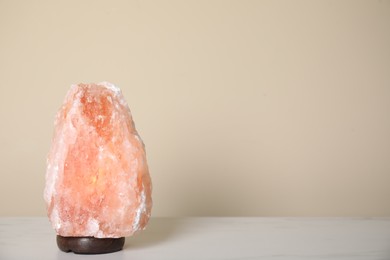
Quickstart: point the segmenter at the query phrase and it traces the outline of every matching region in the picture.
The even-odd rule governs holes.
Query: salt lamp
[[[150,217],[152,204],[151,193],[151,181],[148,169],[144,145],[136,130],[129,108],[119,88],[106,82],[95,84],[84,84],[72,85],[66,96],[63,104],[56,116],[54,135],[47,160],[46,180],[44,194],[48,217],[57,234],[57,244],[62,251],[85,254],[104,253],[118,251],[123,248],[125,237],[145,228]]]

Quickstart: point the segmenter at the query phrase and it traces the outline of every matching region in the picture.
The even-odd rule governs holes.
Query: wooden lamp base
[[[117,238],[105,238],[83,237],[64,237],[57,234],[57,244],[60,250],[67,252],[73,252],[77,254],[101,254],[114,252],[122,250],[125,241],[125,237]]]

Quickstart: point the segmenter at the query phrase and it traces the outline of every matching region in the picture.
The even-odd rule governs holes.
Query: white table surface
[[[344,260],[353,259],[377,259],[390,260],[390,218],[263,218],[153,218],[145,231],[131,238],[126,238],[124,250],[110,254],[98,255],[79,255],[61,252],[57,247],[55,240],[55,234],[46,218],[0,218],[0,259],[35,259],[40,260],[51,259],[76,259],[80,260],[89,259],[119,259],[123,260],[154,259],[213,259],[224,260],[243,259],[247,260],[258,259],[322,259],[340,259]]]

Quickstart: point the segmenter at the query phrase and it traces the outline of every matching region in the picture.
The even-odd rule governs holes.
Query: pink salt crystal
[[[150,217],[152,204],[151,193],[151,182],[148,170],[144,145],[135,128],[129,108],[119,88],[109,83],[104,82],[97,84],[83,84],[73,85],[69,91],[55,121],[55,131],[47,161],[46,184],[44,194],[48,215],[51,222],[58,235],[105,238],[113,238],[129,236],[139,230],[144,229]]]

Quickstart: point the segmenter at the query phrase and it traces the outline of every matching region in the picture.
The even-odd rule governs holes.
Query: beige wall
[[[46,214],[42,197],[45,169],[45,158],[49,148],[55,114],[71,83],[110,81],[121,87],[130,105],[138,129],[146,144],[151,172],[154,183],[154,216],[208,215],[251,216],[390,216],[390,1],[92,1],[2,1],[0,5],[0,178],[0,216],[40,216]]]

